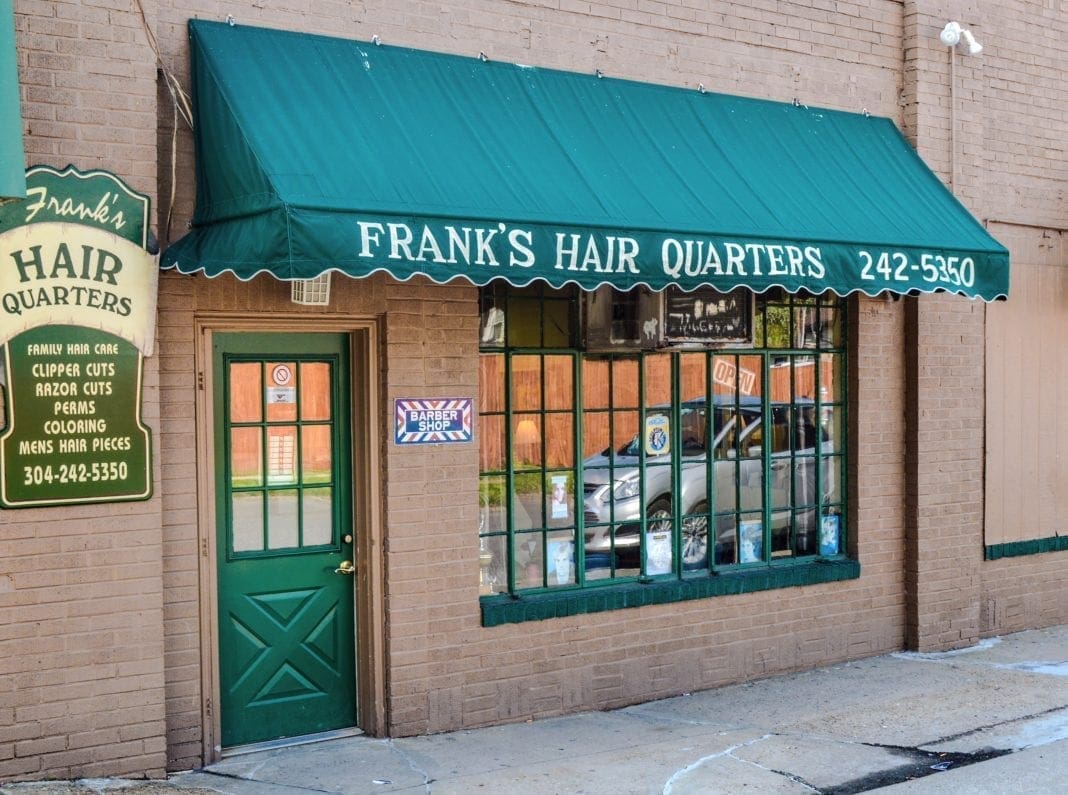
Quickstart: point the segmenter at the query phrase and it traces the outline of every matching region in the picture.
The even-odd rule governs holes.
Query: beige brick
[[[960,645],[982,635],[1067,620],[1066,553],[983,562],[983,308],[957,299],[920,299],[914,349],[906,355],[906,303],[853,297],[851,542],[864,567],[860,581],[489,629],[479,627],[473,521],[478,450],[402,451],[385,444],[381,455],[388,525],[391,732],[401,734],[623,704],[672,692],[680,681],[693,688],[898,649],[908,627],[916,646]],[[374,2],[354,16],[349,3],[269,0],[221,10],[215,0],[143,0],[165,62],[189,88],[186,20],[192,16],[304,30],[468,54],[480,51],[536,65],[725,91],[891,116],[944,177],[955,159],[957,195],[982,218],[1063,227],[1066,50],[1057,27],[1033,24],[1040,9],[1023,0],[969,7],[976,31],[998,31],[981,60],[958,59],[956,107],[950,107],[948,61],[936,38],[945,10],[935,3],[761,1],[729,6],[619,0],[503,4],[482,0],[453,0],[435,5]],[[297,316],[285,286],[263,278],[248,284],[164,274],[160,281],[159,354],[151,359],[144,409],[157,435],[156,498],[140,505],[0,513],[0,557],[14,590],[0,594],[0,669],[27,684],[11,696],[12,718],[24,726],[47,720],[49,735],[0,742],[0,778],[155,773],[202,764],[199,626],[199,517],[195,434],[193,313],[227,311],[258,317]],[[154,61],[138,16],[126,0],[16,1],[27,159],[114,171],[164,203],[169,202],[171,109],[160,100]],[[338,279],[333,310],[385,318],[384,395],[477,393],[475,290],[463,285],[398,284],[379,276],[357,282]],[[194,189],[191,136],[181,127],[172,238],[192,214]],[[913,378],[923,413],[905,425],[905,379]],[[83,754],[67,754],[70,737],[101,739]],[[831,604],[829,625],[812,628],[806,618]],[[41,636],[34,621],[64,633],[57,644]],[[45,701],[66,693],[94,685],[69,703]],[[957,151],[950,156],[950,119],[955,119]]]

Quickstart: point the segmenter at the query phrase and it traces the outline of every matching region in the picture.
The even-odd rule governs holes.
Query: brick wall
[[[854,302],[862,374],[854,388],[855,422],[879,438],[859,452],[858,492],[866,499],[854,509],[864,576],[860,581],[487,629],[480,627],[477,574],[477,450],[422,450],[385,447],[380,458],[385,488],[389,732],[409,734],[625,703],[900,648],[905,633],[901,551],[903,482],[901,306],[863,299]],[[484,2],[425,5],[291,3],[231,11],[239,22],[370,39],[376,33],[386,42],[590,72],[598,68],[614,76],[739,93],[893,116],[898,113],[902,8],[895,2],[790,6],[752,4],[714,13],[674,4],[573,4],[558,8]],[[370,286],[341,286],[333,305],[357,313],[386,313],[385,399],[412,394],[477,394],[477,311],[473,288],[400,285],[376,276]],[[162,412],[185,443],[192,400],[188,349],[194,311],[294,311],[277,285],[166,277],[161,305],[175,309],[161,314],[161,349],[174,350],[174,389],[163,396]],[[194,764],[199,750],[196,666],[172,666],[167,659],[172,768]],[[187,82],[185,20],[190,16],[222,17],[215,4],[161,3],[159,32],[165,61]],[[166,526],[169,576],[194,576],[196,527],[192,517]],[[168,604],[168,649],[192,651],[194,603]],[[175,226],[180,230],[192,207],[189,136],[181,130]],[[196,487],[181,465],[162,474],[191,507]],[[165,151],[159,172],[166,181],[170,171]],[[870,416],[863,407],[874,403],[882,408]]]
[[[991,55],[986,68],[987,80],[976,100],[982,103],[984,137],[983,160],[989,176],[986,203],[994,232],[1005,235],[1005,242],[1024,265],[1058,270],[1058,280],[1068,266],[1068,252],[1060,241],[1068,228],[1068,195],[1064,189],[1068,158],[1062,143],[1068,136],[1068,89],[1063,78],[1068,68],[1068,18],[1062,6],[1036,2],[999,4],[987,37]],[[1061,551],[982,563],[981,626],[985,635],[1068,622],[1068,552]],[[1046,360],[1064,339],[1050,330],[1061,327],[1068,312],[1068,301],[1063,292],[1055,295],[1052,307],[1049,296],[1029,296],[1023,291],[1009,300],[1029,302],[1012,312],[1039,313],[1050,318],[1040,334],[1027,334],[1024,327],[1007,334],[1004,326],[997,327],[998,338],[989,342],[1025,350],[1040,346]],[[998,385],[1009,395],[1013,390],[1042,397],[1039,414],[1048,421],[1068,412],[1065,392],[1049,390],[1049,371],[1026,374],[1020,380]],[[1049,500],[1032,500],[1016,517],[998,517],[988,531],[987,545],[1035,535],[1030,518],[1034,511],[1048,510]],[[999,427],[1003,434],[1023,437],[1036,413],[1002,401],[987,418],[987,428]],[[1063,536],[1063,518],[1053,516],[1047,524]],[[1064,479],[1056,481],[1057,501],[1063,500]],[[1040,260],[1034,256],[1036,247],[1052,247]],[[1047,458],[1044,450],[1030,465],[1040,467]],[[988,478],[997,475],[997,464],[988,469]]]
[[[385,703],[389,732],[400,735],[609,706],[900,648],[945,648],[987,633],[1068,620],[1063,554],[982,563],[983,307],[955,298],[895,302],[852,298],[850,440],[853,541],[864,571],[855,581],[485,629],[478,624],[477,450],[403,451],[385,443],[375,455],[384,486],[387,669]],[[159,42],[162,62],[189,88],[186,20],[192,16],[353,37],[526,63],[782,100],[892,116],[976,214],[1014,222],[1064,226],[1065,38],[1068,17],[1035,0],[996,4],[874,0],[713,4],[620,1],[540,3],[295,0],[221,4],[207,0],[141,0]],[[157,495],[150,503],[0,513],[0,779],[109,773],[150,774],[199,765],[204,757],[201,614],[198,549],[212,531],[198,526],[193,320],[198,312],[227,311],[262,317],[299,312],[282,286],[267,278],[244,283],[166,275],[161,279],[158,355],[148,360],[144,414],[157,435]],[[15,1],[28,161],[110,169],[162,202],[160,218],[173,208],[172,239],[191,216],[194,189],[191,134],[179,126],[177,163],[171,163],[172,112],[135,6],[125,0],[70,2]],[[380,427],[393,397],[409,394],[477,394],[475,289],[404,284],[378,277],[335,285],[332,310],[384,318]],[[957,58],[955,94],[949,91],[950,61],[936,34],[951,15],[975,31],[986,47],[981,59]],[[173,170],[176,201],[168,208]]]
[[[1009,436],[1022,433],[1034,414],[1002,401],[987,402],[986,351],[988,345],[1042,346],[1044,340],[1034,337],[991,340],[990,333],[1005,334],[1003,325],[987,331],[985,306],[924,296],[910,303],[906,339],[910,379],[908,540],[909,644],[922,650],[967,645],[979,636],[1068,621],[1068,583],[1063,576],[1066,553],[1053,553],[1008,561],[983,562],[983,545],[993,543],[984,531],[1000,532],[983,513],[985,487],[1008,463],[998,457],[985,461],[988,428]],[[921,154],[952,185],[959,198],[997,234],[1004,234],[1015,258],[1026,252],[1026,247],[1011,245],[1015,236],[1060,235],[1068,209],[1063,189],[1067,154],[1056,144],[1068,131],[1062,75],[1068,67],[1068,49],[1061,43],[1068,17],[1040,3],[906,3],[906,36],[916,35],[916,47],[906,46],[905,120]],[[951,17],[970,28],[985,48],[979,58],[958,53],[954,67],[936,38],[932,49],[930,30],[936,31]],[[991,384],[991,389],[1037,394],[1044,374],[1036,370],[1021,384]],[[1037,500],[1018,519],[1024,525],[1043,507]],[[1046,328],[1057,328],[1068,307],[1063,301]],[[1027,294],[1012,292],[1010,302],[1028,301]],[[1048,311],[1037,305],[1013,312]],[[1043,593],[1041,603],[1021,594]],[[1066,409],[1063,396],[1053,415]],[[955,76],[956,93],[947,90]]]
[[[146,502],[0,511],[0,780],[107,775],[160,775],[165,767],[162,567],[163,549],[159,533],[162,485],[156,480],[154,498]],[[109,170],[155,201],[156,147],[155,67],[140,13],[127,2],[48,2],[17,0],[14,4],[27,164]],[[155,472],[159,472],[159,358],[146,359],[143,408],[145,421],[155,435]],[[155,3],[143,2],[151,23]]]

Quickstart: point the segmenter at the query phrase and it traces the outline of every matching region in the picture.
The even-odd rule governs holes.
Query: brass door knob
[[[344,560],[338,565],[340,566],[333,571],[337,574],[350,575],[355,573],[355,567],[352,561]]]

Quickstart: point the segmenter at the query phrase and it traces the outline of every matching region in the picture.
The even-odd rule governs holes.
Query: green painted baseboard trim
[[[860,578],[860,563],[852,560],[819,560],[788,566],[773,566],[752,570],[731,571],[693,579],[631,583],[555,593],[542,593],[525,596],[502,596],[484,597],[481,602],[483,626],[489,627],[498,625],[601,612],[618,609],[807,585]]]
[[[1057,536],[1053,537],[985,546],[985,560],[996,560],[1002,558],[1029,555],[1068,550],[1068,536]]]

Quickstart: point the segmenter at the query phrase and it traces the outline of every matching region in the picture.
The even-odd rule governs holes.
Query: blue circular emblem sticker
[[[662,455],[670,452],[669,418],[661,415],[646,418],[645,451],[647,455]]]

